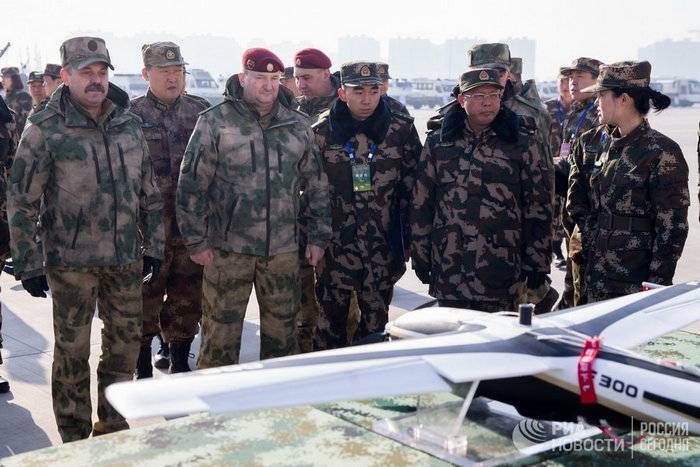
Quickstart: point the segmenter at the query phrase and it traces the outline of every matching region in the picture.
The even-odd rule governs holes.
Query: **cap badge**
[[[360,74],[362,77],[366,77],[370,76],[370,70],[368,66],[366,65],[364,65],[360,70]]]
[[[248,59],[246,62],[246,68],[250,69],[251,70],[253,69],[255,65],[255,61],[252,59]]]
[[[489,75],[487,71],[483,70],[482,70],[479,75],[479,79],[482,81],[488,80],[489,79]]]
[[[266,69],[268,72],[272,72],[274,70],[274,66],[273,63],[269,63],[266,65]]]
[[[168,49],[165,54],[166,59],[170,60],[174,60],[176,58],[176,54],[175,53],[172,49]]]
[[[93,52],[94,52],[97,50],[98,46],[95,40],[90,40],[87,45],[88,49]]]

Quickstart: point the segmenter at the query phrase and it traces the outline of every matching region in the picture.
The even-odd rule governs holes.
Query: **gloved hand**
[[[149,256],[143,256],[143,284],[148,285],[154,282],[158,279],[160,272],[162,261],[156,258]]]
[[[527,282],[527,288],[533,290],[538,288],[544,284],[546,280],[547,276],[545,273],[529,272],[530,273],[524,273],[522,280]]]
[[[430,270],[426,268],[422,268],[420,267],[418,268],[414,268],[415,273],[416,275],[422,283],[426,284],[430,284]]]
[[[21,282],[26,291],[33,297],[41,297],[46,298],[45,292],[49,290],[49,288],[45,274],[26,279],[22,279]]]

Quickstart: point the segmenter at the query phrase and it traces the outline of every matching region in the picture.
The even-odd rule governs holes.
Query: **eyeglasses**
[[[482,103],[486,101],[495,101],[500,99],[503,93],[500,92],[493,92],[495,93],[483,94],[485,93],[467,94],[463,94],[465,98],[470,99],[477,103]]]

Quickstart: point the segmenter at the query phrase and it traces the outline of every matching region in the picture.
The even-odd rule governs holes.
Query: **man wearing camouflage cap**
[[[285,68],[279,58],[267,49],[256,48],[245,51],[242,58],[243,72],[228,79],[224,102],[201,113],[187,147],[181,167],[176,204],[178,225],[183,239],[193,261],[204,266],[202,340],[198,362],[199,369],[238,363],[244,317],[253,284],[260,309],[261,359],[277,357],[297,352],[296,323],[299,307],[299,267],[297,225],[301,186],[308,201],[307,218],[308,238],[305,256],[311,266],[316,265],[330,236],[330,222],[328,184],[306,116],[287,107],[281,98],[279,78]]]
[[[371,62],[349,62],[341,67],[341,86],[338,99],[313,127],[329,181],[333,237],[317,269],[316,293],[321,309],[314,346],[319,349],[343,347],[351,343],[347,331],[352,293],[356,294],[360,312],[359,326],[354,336],[355,341],[383,329],[387,321],[394,283],[404,274],[409,239],[407,221],[410,195],[421,145],[412,117],[403,113],[392,112],[386,101],[381,98],[379,66]]]
[[[143,288],[143,333],[137,369],[137,378],[152,377],[151,344],[153,337],[161,333],[163,341],[156,364],[160,367],[169,368],[171,373],[189,371],[188,358],[191,343],[196,333],[201,315],[202,266],[191,261],[176,221],[175,198],[180,166],[188,142],[200,113],[210,105],[181,92],[185,79],[184,68],[186,64],[177,45],[171,42],[156,42],[142,46],[143,65],[142,76],[150,84],[146,95],[132,99],[130,110],[142,119],[141,127],[148,146],[156,181],[164,200],[163,219],[165,230],[165,255],[159,278]]]
[[[44,71],[41,75],[43,77],[44,99],[32,108],[32,115],[46,108],[52,94],[62,83],[60,76],[61,65],[53,64],[46,64]]]
[[[388,104],[390,109],[392,112],[403,113],[407,115],[411,115],[405,105],[396,99],[388,95],[389,81],[391,78],[389,72],[389,65],[383,62],[375,62],[377,67],[378,73],[381,79],[382,83],[380,88],[383,100]]]
[[[49,284],[52,292],[55,345],[53,357],[52,382],[53,407],[62,441],[66,442],[128,428],[128,424],[105,399],[104,390],[109,384],[132,379],[138,354],[142,321],[141,282],[156,279],[163,252],[162,199],[154,180],[148,150],[138,117],[127,110],[129,104],[127,93],[108,83],[108,70],[112,65],[104,40],[92,37],[77,37],[65,41],[60,48],[62,63],[61,77],[65,84],[54,92],[46,109],[32,116],[19,144],[11,172],[8,191],[8,214],[15,275],[32,296],[44,297]],[[96,304],[104,326],[102,333],[102,352],[97,370],[98,386],[98,420],[93,427],[90,391],[90,330]]]
[[[21,136],[27,119],[32,110],[32,98],[24,89],[24,85],[20,76],[18,68],[14,67],[1,68],[0,73],[2,77],[2,82],[6,93],[4,98],[7,106],[15,112],[15,123],[17,131]]]
[[[571,153],[578,138],[587,131],[599,125],[599,118],[595,103],[595,94],[591,92],[584,92],[583,89],[594,84],[598,76],[599,68],[603,63],[598,60],[587,57],[580,57],[572,61],[570,66],[562,68],[561,73],[568,77],[573,102],[563,124],[562,141],[556,163],[558,173],[563,174],[568,180],[571,163]],[[565,209],[563,215],[562,222],[567,234],[567,246],[568,254],[565,281],[565,288],[560,305],[560,309],[580,304],[583,276],[581,268],[584,261],[580,232]]]
[[[524,287],[533,288],[544,282],[550,270],[553,175],[551,165],[542,160],[533,131],[526,127],[515,113],[500,104],[503,88],[501,77],[497,70],[476,68],[465,73],[460,78],[458,106],[453,106],[445,115],[441,128],[428,135],[420,160],[412,199],[411,222],[411,259],[418,278],[429,286],[429,292],[441,305],[467,308],[490,312],[515,309]]]
[[[500,82],[504,86],[502,104],[520,117],[524,125],[534,132],[538,149],[543,162],[553,168],[553,158],[550,143],[551,119],[538,94],[534,80],[528,80],[527,84],[513,79],[510,69],[513,64],[511,58],[510,50],[507,44],[501,43],[476,44],[470,51],[470,68],[493,68],[498,71]],[[534,284],[530,282],[526,292],[522,299],[526,302],[536,303],[538,313],[549,311],[559,296],[549,285],[551,281],[547,276],[542,284]],[[522,60],[516,60],[516,72],[522,72]]]
[[[27,81],[29,92],[32,98],[32,102],[33,106],[30,116],[44,108],[46,103],[48,102],[43,83],[43,74],[34,71],[29,74]]]
[[[301,94],[297,85],[296,80],[294,76],[294,67],[286,67],[284,72],[280,80],[281,85],[285,87],[291,91],[295,98],[299,97]]]

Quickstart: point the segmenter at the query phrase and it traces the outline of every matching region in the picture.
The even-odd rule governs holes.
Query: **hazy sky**
[[[491,41],[506,37],[528,37],[537,40],[536,74],[539,79],[549,78],[560,65],[568,63],[576,56],[593,56],[606,62],[637,58],[637,48],[662,39],[700,39],[700,0],[613,0],[565,1],[535,0],[525,1],[503,0],[498,8],[495,1],[451,0],[399,1],[359,0],[352,2],[336,2],[325,0],[289,1],[157,0],[79,1],[59,0],[0,0],[0,48],[9,40],[13,45],[0,61],[1,67],[18,63],[20,58],[38,52],[45,61],[58,62],[60,43],[67,38],[88,31],[127,38],[136,34],[154,35],[166,40],[174,35],[183,36],[202,34],[231,37],[244,49],[259,37],[269,44],[284,41],[307,43],[332,52],[337,49],[337,38],[346,35],[367,35],[382,41],[382,54],[386,57],[388,39],[395,37],[423,37],[438,43],[451,38],[476,37]],[[196,67],[197,59],[183,50],[186,59]],[[136,72],[132,64],[127,70],[115,63],[119,72]],[[237,69],[240,57],[231,57],[233,69]],[[111,50],[119,45],[107,43]],[[697,61],[700,57],[687,57]]]

